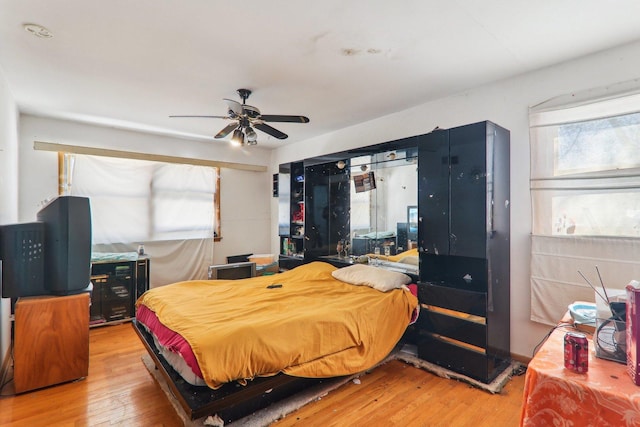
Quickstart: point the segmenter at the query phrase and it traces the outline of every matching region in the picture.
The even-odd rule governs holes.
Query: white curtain
[[[640,278],[640,94],[628,91],[630,87],[639,83],[634,81],[612,87],[561,97],[531,108],[530,117],[532,225],[531,292],[531,320],[553,325],[564,315],[569,304],[575,301],[595,301],[595,292],[590,285],[601,287],[600,277],[606,289],[623,289],[631,280]]]
[[[215,170],[210,167],[95,156],[66,154],[65,158],[66,187],[67,194],[90,197],[92,217],[93,252],[133,252],[142,244],[151,259],[151,287],[179,281],[206,278],[207,266],[213,263]]]
[[[568,309],[568,305],[575,301],[602,302],[596,300],[596,294],[589,284],[593,285],[602,296],[608,290],[608,296],[613,296],[616,290],[622,290],[631,280],[640,278],[640,240],[635,238],[571,236],[545,236],[533,235],[532,239],[531,262],[531,320],[551,325],[555,325]],[[605,291],[601,290],[604,283]]]

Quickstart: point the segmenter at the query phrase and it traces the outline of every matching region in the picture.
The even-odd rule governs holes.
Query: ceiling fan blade
[[[278,139],[285,139],[289,136],[288,135],[266,124],[262,123],[254,123],[253,126],[258,129]]]
[[[259,109],[257,107],[246,104],[245,104],[241,107],[243,107],[243,114],[246,114],[250,119],[254,119],[260,117],[261,114]]]
[[[260,118],[261,120],[269,122],[281,122],[302,123],[308,123],[310,119],[304,116],[284,115],[261,115]]]
[[[217,133],[214,138],[219,139],[219,138],[223,138],[233,131],[235,129],[238,127],[238,123],[234,122],[229,124],[224,128]]]
[[[229,110],[231,110],[237,116],[241,116],[243,113],[243,106],[239,102],[229,99],[224,98],[226,99],[222,99],[227,103]]]
[[[227,119],[230,117],[226,116],[222,116],[204,115],[171,115],[168,117],[173,118],[218,118]]]

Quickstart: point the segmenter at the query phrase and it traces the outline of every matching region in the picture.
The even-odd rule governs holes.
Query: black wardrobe
[[[509,131],[493,123],[486,121],[451,129],[435,131],[420,138],[418,168],[418,200],[419,219],[418,238],[420,266],[419,298],[422,309],[416,328],[419,357],[486,383],[490,382],[510,363],[510,323],[509,230],[510,222],[509,189]]]

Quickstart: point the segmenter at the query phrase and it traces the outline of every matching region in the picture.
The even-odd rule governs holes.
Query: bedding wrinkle
[[[144,294],[137,303],[153,311],[163,325],[179,334],[189,343],[208,387],[217,388],[228,381],[273,375],[282,372],[295,376],[321,378],[351,374],[363,371],[373,366],[389,354],[403,334],[417,305],[417,299],[408,291],[397,289],[384,293],[368,287],[349,285],[333,278],[331,274],[336,268],[323,262],[314,262],[280,274],[233,281],[196,281],[182,282],[153,289]],[[282,284],[280,288],[266,288],[273,284]]]

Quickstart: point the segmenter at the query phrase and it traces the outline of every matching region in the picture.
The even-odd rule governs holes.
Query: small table
[[[640,387],[635,385],[627,373],[625,365],[595,357],[592,338],[589,334],[589,366],[587,374],[578,374],[564,368],[564,336],[566,332],[577,332],[572,326],[559,326],[551,335],[528,365],[524,388],[524,394],[520,425],[525,427],[562,425],[581,426],[640,426]]]

